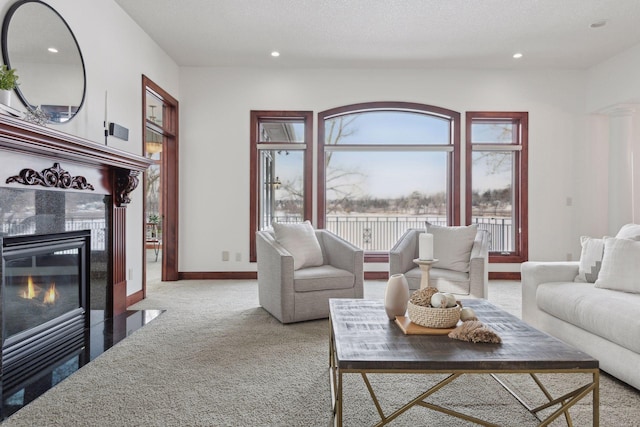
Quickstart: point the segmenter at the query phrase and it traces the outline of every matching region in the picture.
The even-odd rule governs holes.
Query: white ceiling
[[[398,68],[413,67],[462,68],[560,68],[585,69],[640,43],[640,0],[179,0],[114,0],[181,66],[337,67]],[[607,19],[607,25],[597,29],[589,28],[592,22]],[[514,52],[522,52],[525,56],[518,61],[511,57]],[[281,52],[279,59],[269,56],[274,49]]]

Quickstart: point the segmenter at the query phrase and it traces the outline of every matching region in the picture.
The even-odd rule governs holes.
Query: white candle
[[[421,233],[419,236],[419,259],[426,260],[434,260],[433,251],[433,235],[428,233]]]

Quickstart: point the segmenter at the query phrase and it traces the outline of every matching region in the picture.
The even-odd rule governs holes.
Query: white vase
[[[389,279],[385,291],[385,298],[384,300],[385,310],[390,320],[395,320],[395,316],[404,316],[406,312],[408,301],[410,296],[409,291],[408,282],[403,274],[394,274]]]
[[[7,106],[10,106],[11,96],[11,91],[9,90],[0,90],[0,103],[1,103]]]

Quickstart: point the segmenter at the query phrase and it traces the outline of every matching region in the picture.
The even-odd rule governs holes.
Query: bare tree
[[[160,168],[154,165],[153,165],[147,169],[145,178],[146,188],[145,186],[146,208],[147,212],[145,213],[149,216],[154,215],[159,215],[159,197],[160,175]]]
[[[335,212],[345,205],[347,200],[366,196],[361,188],[367,176],[356,167],[348,168],[331,164],[334,152],[328,150],[325,154],[325,166],[326,170],[325,183],[325,192],[332,195],[331,199],[327,199],[327,212]],[[353,124],[361,114],[351,114],[347,116],[341,116],[325,121],[325,145],[337,145],[345,138],[355,134],[358,129]]]
[[[511,153],[507,152],[476,152],[480,155],[474,157],[473,163],[477,164],[484,162],[487,168],[489,174],[499,174],[511,171]]]
[[[350,128],[350,126],[361,114],[350,114],[348,117],[342,116],[325,121],[325,125],[329,123],[328,130],[325,126],[325,145],[337,145],[341,140],[341,139],[352,135],[357,132],[357,128]],[[330,151],[325,154],[326,164],[327,168],[329,166],[333,152]]]
[[[477,164],[483,162],[485,163],[489,174],[498,174],[510,171],[511,169],[511,153],[507,152],[501,152],[489,151],[487,152],[478,152],[479,155],[474,158],[473,162]],[[493,127],[496,131],[496,140],[499,142],[508,142],[512,141],[513,135],[513,131],[512,126],[505,124],[494,124]]]
[[[483,215],[487,209],[493,207],[494,216],[498,214],[498,208],[502,205],[510,205],[511,187],[509,183],[505,188],[500,189],[487,190],[480,195],[476,189],[472,196],[472,209],[477,210],[473,213]],[[487,151],[485,152],[477,152],[473,159],[474,164],[484,163],[488,175],[497,175],[505,173],[509,173],[512,169],[512,152]],[[493,124],[496,137],[496,141],[501,142],[511,142],[513,139],[513,127],[507,124]]]

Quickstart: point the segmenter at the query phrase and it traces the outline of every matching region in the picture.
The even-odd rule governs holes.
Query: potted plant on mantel
[[[10,69],[5,65],[0,66],[0,103],[9,106],[11,97],[11,91],[17,87],[19,83],[17,82],[18,78],[16,74],[16,69]]]

